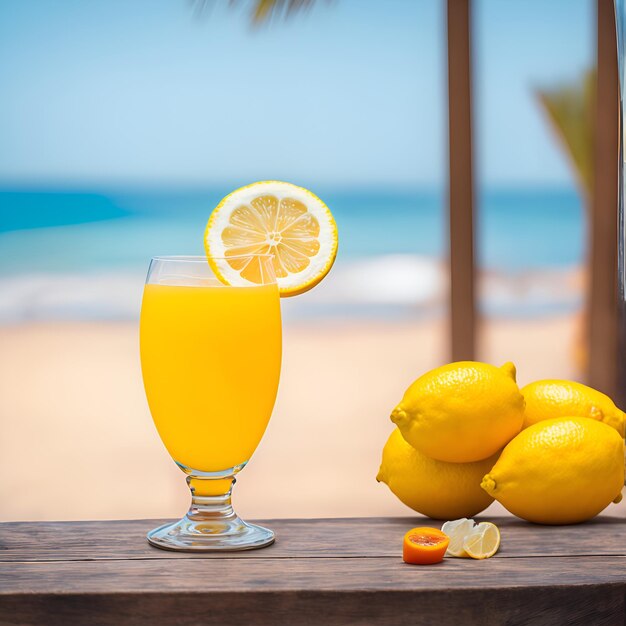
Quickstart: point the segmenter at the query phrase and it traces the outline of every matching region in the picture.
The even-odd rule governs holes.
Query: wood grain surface
[[[101,522],[0,523],[0,624],[325,624],[624,624],[626,587],[626,519],[605,517],[579,526],[551,527],[533,525],[510,518],[495,519],[502,532],[502,548],[494,558],[483,561],[447,558],[440,565],[424,567],[405,565],[401,558],[401,537],[414,524],[440,526],[440,522],[406,519],[264,520],[277,534],[276,545],[260,550],[222,555],[163,552],[146,544],[145,533],[163,520]]]

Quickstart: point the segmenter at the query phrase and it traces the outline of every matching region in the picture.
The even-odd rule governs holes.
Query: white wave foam
[[[138,318],[145,275],[141,274],[120,272],[103,274],[29,274],[0,278],[0,323],[12,323],[28,321],[61,320],[134,319]]]
[[[447,270],[445,264],[437,259],[410,255],[384,255],[340,262],[320,285],[302,297],[286,299],[282,304],[286,320],[316,317],[351,316],[366,316],[385,317],[405,313],[412,315],[444,310],[447,298]],[[0,323],[55,320],[136,320],[139,315],[145,273],[129,270],[94,274],[29,274],[0,277]],[[514,274],[490,271],[481,273],[479,282],[482,310],[491,315],[534,315],[548,311],[570,309],[579,305],[582,298],[582,284],[579,272],[571,269],[526,272]]]
[[[310,302],[340,304],[373,304],[415,306],[424,306],[439,302],[444,295],[446,276],[442,265],[437,259],[410,255],[387,255],[362,259],[338,265],[318,287],[309,294]]]
[[[513,316],[528,317],[547,312],[571,311],[580,306],[583,298],[584,285],[582,270],[575,268],[531,270],[522,272],[508,273],[490,270],[482,272],[479,277],[479,294],[482,312],[492,316]]]

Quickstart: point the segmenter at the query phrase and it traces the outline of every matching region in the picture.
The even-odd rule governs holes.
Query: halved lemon
[[[264,282],[261,261],[244,255],[271,254],[281,296],[292,296],[305,292],[319,283],[330,270],[336,257],[338,244],[337,228],[331,212],[321,200],[308,190],[289,183],[277,181],[263,181],[239,188],[224,198],[213,211],[207,224],[204,242],[209,264],[219,279],[229,285],[258,284]]]
[[[461,518],[461,519],[445,522],[440,530],[450,537],[450,542],[447,549],[446,554],[450,556],[459,557],[467,557],[469,556],[463,547],[464,540],[474,529],[476,525],[473,519]]]
[[[475,559],[482,559],[489,558],[496,553],[500,545],[500,533],[498,527],[489,522],[483,522],[478,524],[470,534],[466,536],[463,544],[463,548],[468,555]]]

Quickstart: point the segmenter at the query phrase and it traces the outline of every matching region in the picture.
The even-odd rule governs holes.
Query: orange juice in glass
[[[248,259],[261,267],[262,283],[257,285],[226,286],[214,275],[205,257],[156,257],[151,262],[143,297],[140,326],[140,348],[143,379],[151,414],[162,441],[177,465],[186,473],[192,496],[191,508],[182,520],[153,530],[148,535],[149,542],[158,547],[175,550],[240,550],[262,547],[274,541],[272,530],[244,522],[233,512],[231,494],[234,477],[247,463],[260,441],[270,418],[277,392],[281,361],[281,322],[279,296],[271,255],[248,255]]]

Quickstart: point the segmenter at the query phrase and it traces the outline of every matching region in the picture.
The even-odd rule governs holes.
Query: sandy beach
[[[109,323],[25,324],[0,328],[0,520],[101,519],[181,516],[188,503],[188,492],[182,475],[168,456],[152,424],[143,391],[138,354],[138,333],[136,323]],[[384,486],[375,482],[382,447],[392,427],[387,415],[412,380],[426,370],[446,361],[446,328],[443,319],[411,323],[385,322],[286,324],[284,339],[283,374],[274,414],[264,438],[248,467],[240,475],[234,498],[239,512],[249,518],[412,515]],[[485,324],[481,333],[481,359],[497,364],[511,359],[517,364],[520,385],[541,377],[576,377],[572,356],[577,326],[575,315],[528,320],[497,320]],[[615,514],[619,509],[611,506],[607,512]],[[489,512],[502,512],[496,505]]]

